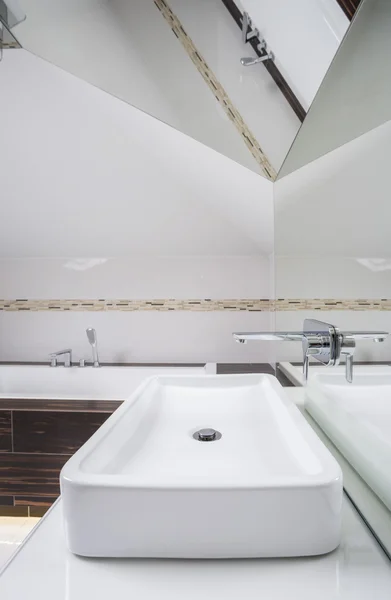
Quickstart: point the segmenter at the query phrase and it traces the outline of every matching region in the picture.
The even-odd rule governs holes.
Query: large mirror
[[[165,122],[270,180],[275,180],[290,148],[303,123],[327,71],[343,39],[356,27],[358,0],[251,0],[67,0],[11,0],[28,17],[13,30],[23,47],[31,52]]]
[[[276,329],[284,331],[300,330],[306,317],[331,323],[343,332],[374,331],[391,332],[391,214],[389,172],[391,153],[391,71],[389,65],[391,42],[391,3],[387,0],[363,0],[351,29],[326,76],[273,188],[275,221]],[[339,366],[322,369],[315,361],[311,364],[306,394],[306,415],[344,466],[344,485],[347,492],[391,557],[391,479],[389,466],[391,458],[391,366],[391,335],[383,343],[357,342],[353,356],[355,365],[352,384],[346,380],[344,358]],[[302,384],[302,354],[298,344],[280,344],[278,355],[281,367],[298,385]]]

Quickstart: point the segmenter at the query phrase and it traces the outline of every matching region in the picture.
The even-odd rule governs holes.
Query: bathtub
[[[167,374],[178,375],[212,374],[216,372],[216,365],[209,363],[207,365],[198,367],[120,366],[104,366],[97,368],[87,366],[83,368],[77,367],[64,368],[63,366],[53,367],[42,365],[0,365],[0,398],[46,399],[113,400],[126,400],[141,383],[149,377]]]

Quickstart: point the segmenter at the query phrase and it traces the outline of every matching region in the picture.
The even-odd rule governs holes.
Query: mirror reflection
[[[54,64],[165,122],[270,180],[275,180],[289,149],[305,118],[327,70],[335,55],[358,5],[358,0],[300,0],[294,3],[288,0],[81,0],[18,0],[18,4],[28,17],[15,30],[23,47]]]

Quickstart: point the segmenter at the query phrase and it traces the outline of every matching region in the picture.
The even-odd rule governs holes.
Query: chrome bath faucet
[[[382,331],[363,331],[341,332],[337,327],[324,322],[312,319],[304,319],[303,332],[269,332],[247,333],[234,333],[233,338],[240,343],[245,343],[252,340],[271,341],[281,340],[286,341],[301,341],[303,349],[303,368],[304,380],[308,381],[309,358],[314,358],[326,366],[335,366],[339,364],[342,356],[346,360],[346,380],[351,384],[353,380],[353,356],[357,340],[371,340],[375,342],[383,342],[390,333]]]
[[[56,367],[58,362],[58,357],[63,356],[64,356],[64,367],[69,368],[71,367],[72,361],[72,350],[70,349],[67,349],[60,351],[49,354],[50,360],[51,358],[50,366],[52,367]]]

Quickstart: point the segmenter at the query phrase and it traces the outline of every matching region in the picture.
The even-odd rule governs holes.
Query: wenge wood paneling
[[[12,437],[11,422],[12,424],[11,415],[11,411],[0,411],[0,453],[7,452],[12,452]]]
[[[106,413],[70,413],[31,411],[13,411],[13,444],[14,452],[35,453],[73,454],[88,440],[107,419],[110,415]]]
[[[122,403],[122,401],[116,400],[68,400],[46,399],[0,398],[0,411],[4,410],[27,411],[41,411],[64,412],[88,412],[92,413],[96,412],[112,414]]]
[[[0,506],[13,506],[14,504],[14,497],[12,496],[5,496],[1,495],[0,498]]]
[[[21,506],[50,507],[54,502],[58,496],[54,495],[55,496],[43,497],[45,496],[40,497],[28,496],[15,496],[14,503],[15,506]]]
[[[0,495],[47,496],[54,496],[59,495],[60,491],[59,482],[59,476],[61,468],[70,457],[70,455],[51,455],[19,453],[6,453],[2,455],[0,462]]]
[[[28,517],[29,515],[29,507],[27,506],[0,506],[0,516],[3,517]]]
[[[44,506],[29,506],[29,516],[32,517],[39,517],[39,518],[43,517],[50,507]]]
[[[351,21],[359,5],[361,0],[337,0],[338,3],[341,7],[347,17],[348,17]]]

